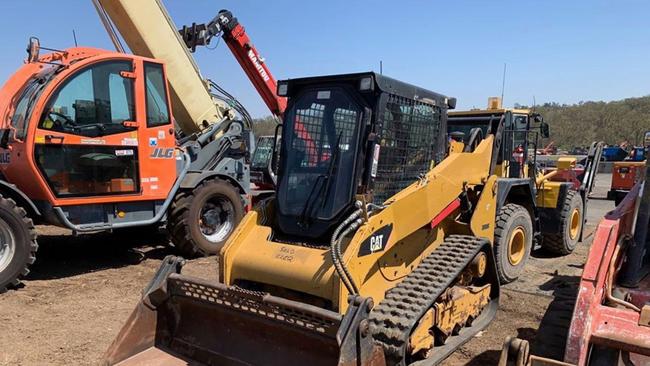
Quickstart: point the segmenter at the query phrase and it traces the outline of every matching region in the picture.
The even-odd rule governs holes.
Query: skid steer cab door
[[[35,164],[50,190],[55,205],[117,202],[144,200],[158,200],[166,198],[175,178],[175,144],[163,65],[138,59],[109,59],[91,63],[77,68],[71,72],[58,84],[45,102],[34,136],[34,155]]]

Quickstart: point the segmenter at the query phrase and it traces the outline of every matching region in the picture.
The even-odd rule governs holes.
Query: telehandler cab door
[[[176,177],[168,172],[175,172],[175,144],[163,65],[137,59],[107,59],[81,66],[63,78],[47,98],[39,118],[34,137],[34,159],[37,167],[58,204],[79,203],[91,199],[97,202],[97,196],[108,196],[102,202],[114,195],[125,195],[132,196],[125,200],[151,199],[165,199]]]

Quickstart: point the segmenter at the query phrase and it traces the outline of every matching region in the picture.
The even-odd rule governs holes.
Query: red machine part
[[[616,162],[613,164],[612,175],[611,190],[623,190],[628,191],[640,180],[645,164],[644,162]]]
[[[257,91],[273,115],[282,118],[287,105],[287,99],[277,95],[277,82],[261,56],[251,41],[244,28],[229,11],[222,10],[217,17],[207,26],[208,30],[217,23],[225,42]],[[309,131],[296,115],[295,120],[295,134],[305,142],[310,166],[315,166],[318,162],[317,146]],[[329,152],[324,152],[320,158],[320,162],[329,159]]]
[[[246,33],[244,28],[241,24],[237,23],[231,28],[223,28],[223,38],[231,51],[260,95],[271,112],[277,116],[282,116],[286,107],[286,98],[277,96],[277,83],[257,50]]]
[[[628,307],[610,305],[613,283],[612,279],[616,272],[618,248],[623,238],[631,232],[634,222],[637,198],[641,185],[637,184],[617,208],[605,217],[596,230],[588,259],[585,265],[567,341],[564,361],[575,365],[587,365],[593,345],[629,352],[631,358],[648,362],[650,354],[650,327],[640,325],[641,312]],[[631,300],[639,305],[650,298],[650,283],[646,283],[636,290]],[[591,357],[597,356],[591,353]]]

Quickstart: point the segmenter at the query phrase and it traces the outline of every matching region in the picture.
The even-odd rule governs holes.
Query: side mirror
[[[34,37],[30,37],[28,46],[27,50],[26,50],[28,54],[27,60],[30,64],[31,63],[38,61],[40,52],[40,42],[38,38]]]
[[[542,119],[540,127],[541,136],[544,138],[549,138],[550,136],[550,128],[549,124],[545,122]]]

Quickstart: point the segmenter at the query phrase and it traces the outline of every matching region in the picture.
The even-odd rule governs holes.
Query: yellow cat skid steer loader
[[[289,97],[279,147],[276,193],[246,215],[219,255],[219,281],[193,278],[181,274],[182,259],[168,256],[145,292],[141,301],[105,355],[104,364],[307,365],[426,365],[438,363],[490,323],[498,308],[499,284],[492,246],[497,208],[497,178],[493,173],[500,141],[494,134],[475,134],[469,147],[449,149],[446,132],[447,110],[455,106],[455,100],[372,72],[296,79],[278,83],[278,95]]]

